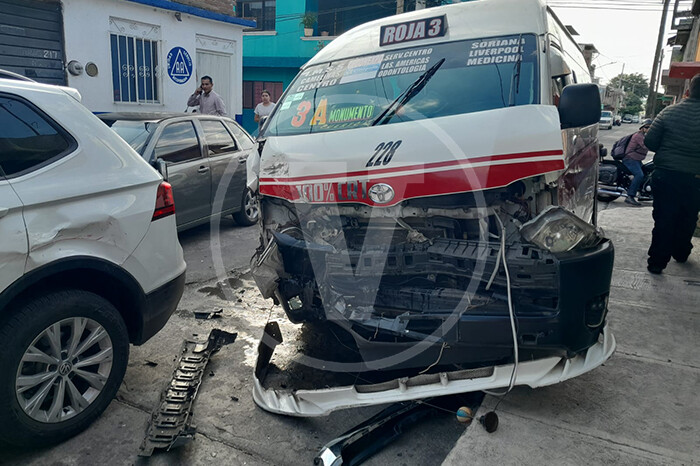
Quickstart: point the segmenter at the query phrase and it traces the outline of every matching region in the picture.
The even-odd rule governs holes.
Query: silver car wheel
[[[53,423],[62,422],[77,415],[83,411],[97,398],[104,388],[112,369],[113,357],[113,345],[108,333],[103,326],[91,319],[83,317],[74,317],[56,322],[41,332],[28,347],[20,360],[15,383],[16,395],[20,406],[26,414],[34,420],[45,423]]]
[[[259,213],[258,205],[256,200],[254,196],[250,190],[247,190],[245,196],[244,207],[245,215],[252,221],[257,221]]]

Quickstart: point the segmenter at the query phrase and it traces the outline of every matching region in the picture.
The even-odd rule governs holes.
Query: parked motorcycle
[[[607,150],[601,147],[600,152],[600,164],[599,169],[597,197],[599,201],[606,202],[610,202],[622,196],[627,196],[627,191],[633,179],[633,175],[622,162],[611,158],[605,158],[607,154]],[[637,196],[637,200],[642,201],[649,201],[653,200],[653,195],[651,185],[651,175],[654,169],[653,159],[642,164],[642,169],[644,174],[644,178]]]

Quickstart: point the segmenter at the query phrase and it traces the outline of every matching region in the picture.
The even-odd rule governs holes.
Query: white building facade
[[[110,112],[182,112],[186,110],[188,97],[198,88],[201,76],[210,76],[214,83],[214,90],[224,99],[228,115],[240,120],[242,112],[242,30],[254,26],[254,22],[166,0],[62,0],[67,78],[67,85],[80,91],[84,104],[95,113]]]

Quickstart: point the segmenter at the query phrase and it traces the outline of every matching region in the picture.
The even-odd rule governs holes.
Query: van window
[[[460,41],[387,51],[312,66],[302,71],[292,83],[284,97],[277,105],[263,136],[279,136],[333,131],[370,126],[395,100],[399,98],[429,69],[444,60],[427,84],[403,106],[394,106],[385,123],[390,124],[538,103],[540,98],[537,45],[536,35],[524,34]]]
[[[74,141],[66,134],[61,131],[46,118],[27,103],[10,97],[0,96],[0,166],[7,177],[37,168],[42,165],[69,152],[74,145]]]

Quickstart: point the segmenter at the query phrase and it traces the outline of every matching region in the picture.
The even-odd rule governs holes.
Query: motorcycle
[[[611,202],[622,196],[627,196],[627,191],[633,179],[633,175],[621,161],[609,158],[605,158],[607,154],[607,150],[601,147],[600,150],[600,161],[598,179],[597,197],[599,201],[606,202]],[[638,201],[649,201],[653,200],[653,196],[651,184],[651,176],[654,169],[654,162],[651,160],[642,164],[642,169],[644,177],[637,196]]]

